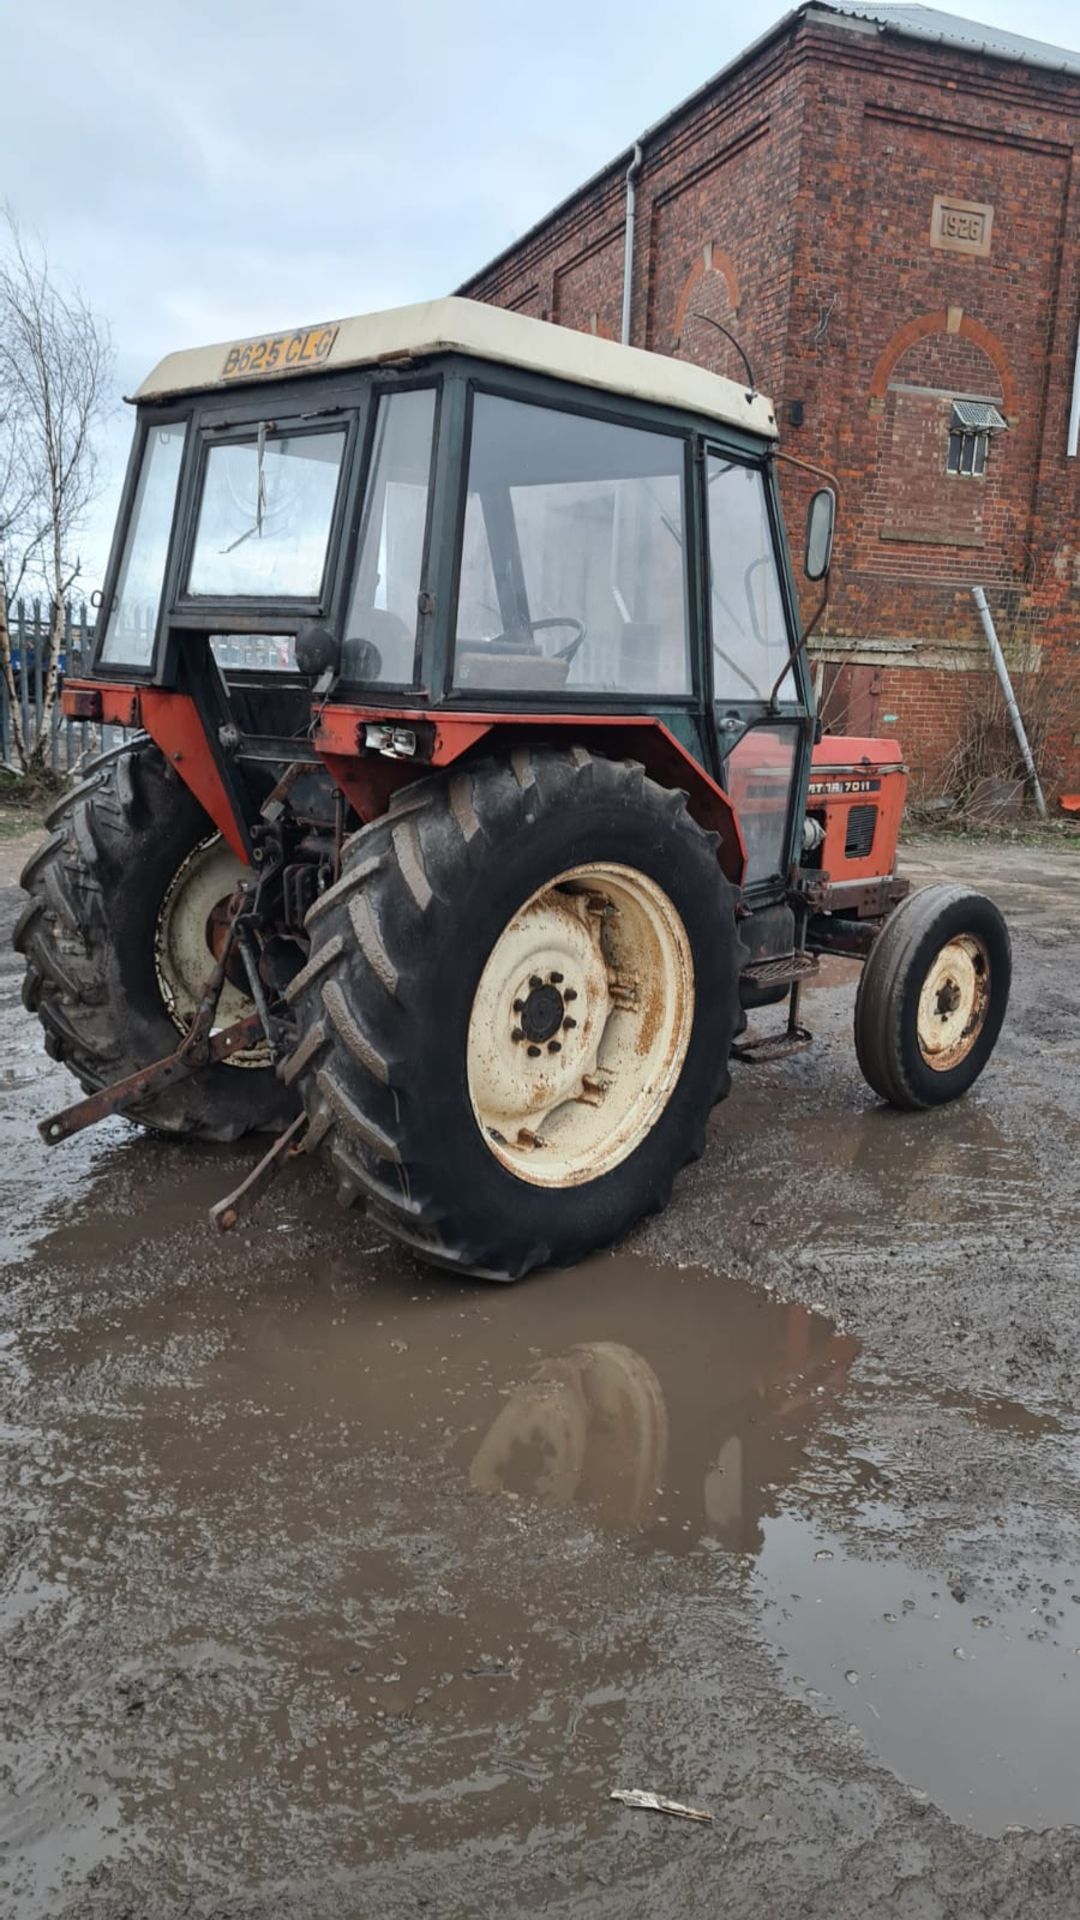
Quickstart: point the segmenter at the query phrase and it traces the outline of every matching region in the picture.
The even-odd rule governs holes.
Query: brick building
[[[823,632],[814,643],[827,725],[897,734],[924,790],[955,777],[955,746],[991,698],[986,651],[970,587],[984,585],[1036,728],[1050,734],[1049,784],[1080,788],[1080,459],[1076,455],[1080,304],[1080,57],[920,6],[812,0],[798,8],[466,284],[460,291],[570,326],[621,335],[629,187],[633,206],[628,338],[741,378],[737,353],[710,320],[735,333],[751,359],[757,385],[779,401],[785,449],[838,474],[842,504],[833,595]],[[786,480],[790,527],[801,525],[805,482]]]

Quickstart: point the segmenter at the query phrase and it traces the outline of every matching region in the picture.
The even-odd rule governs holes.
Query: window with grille
[[[947,473],[964,477],[983,477],[986,468],[990,438],[993,433],[1005,429],[1007,423],[996,407],[989,402],[953,401],[950,422],[947,458]]]

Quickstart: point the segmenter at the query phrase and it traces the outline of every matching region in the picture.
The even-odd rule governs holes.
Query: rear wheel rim
[[[928,969],[920,992],[917,1014],[917,1042],[924,1063],[936,1072],[948,1072],[966,1060],[983,1032],[990,1004],[991,972],[988,948],[979,936],[969,933],[955,935],[937,952]]]
[[[168,887],[158,913],[155,931],[155,968],[165,1010],[180,1033],[187,1033],[216,958],[224,926],[224,911],[240,880],[250,871],[216,833],[196,846],[181,864]],[[256,1011],[248,991],[226,976],[215,1012],[213,1031],[218,1032]],[[264,1042],[226,1057],[224,1065],[231,1068],[263,1067],[271,1060]]]
[[[530,1185],[552,1188],[575,1187],[608,1173],[638,1147],[662,1115],[678,1083],[688,1051],[694,1013],[694,971],[690,944],[681,917],[663,889],[635,868],[597,862],[567,870],[536,891],[511,918],[492,948],[475,993],[467,1035],[467,1078],[473,1112],[487,1147],[505,1168]]]

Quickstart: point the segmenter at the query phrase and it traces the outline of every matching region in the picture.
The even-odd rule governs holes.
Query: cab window
[[[744,887],[782,875],[786,863],[788,823],[799,739],[799,727],[790,721],[776,726],[759,725],[749,728],[726,759],[726,783],[744,838],[747,860],[743,881]]]
[[[318,600],[321,594],[346,436],[345,428],[277,432],[266,422],[249,437],[219,442],[208,448],[196,533],[187,582],[190,595],[209,599],[250,598]]]
[[[684,695],[691,687],[684,525],[686,444],[683,438],[481,393],[474,402],[460,568],[453,683],[459,690]]]
[[[139,668],[149,668],[153,655],[186,433],[183,422],[154,426],[147,432],[114,599],[107,616],[101,651],[102,659]]]
[[[706,467],[710,561],[710,600],[715,698],[719,701],[754,702],[768,700],[782,672],[791,649],[763,481],[760,471],[711,454]],[[789,671],[780,689],[780,698],[795,699],[794,679]]]
[[[363,502],[356,568],[344,637],[342,676],[347,681],[408,686],[414,684],[418,612],[428,511],[435,414],[435,389],[429,388],[382,395],[378,401],[373,444]]]

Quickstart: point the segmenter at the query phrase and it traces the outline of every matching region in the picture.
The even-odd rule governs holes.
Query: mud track
[[[1062,1916],[1080,1899],[1080,1502],[1076,1381],[1080,1356],[1080,859],[1065,852],[913,846],[909,871],[986,885],[1009,914],[1018,961],[1014,1006],[993,1066],[966,1103],[929,1117],[885,1113],[860,1082],[850,1041],[853,973],[839,964],[803,1004],[818,1041],[809,1056],[738,1077],[672,1207],[615,1254],[502,1291],[433,1277],[335,1206],[330,1184],[306,1168],[283,1179],[251,1224],[223,1243],[211,1236],[205,1210],[251,1161],[249,1152],[155,1142],[118,1120],[49,1153],[33,1122],[72,1094],[21,1008],[8,938],[18,896],[0,892],[0,1476],[0,1913],[26,1920],[543,1915],[686,1920],[686,1916]],[[618,1807],[612,1788],[650,1788],[712,1812],[708,1826]]]

